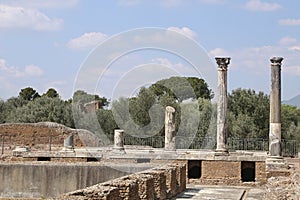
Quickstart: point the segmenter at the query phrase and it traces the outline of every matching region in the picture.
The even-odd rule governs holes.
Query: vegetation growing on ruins
[[[135,97],[127,98],[123,98],[110,102],[107,98],[96,95],[90,94],[80,90],[75,92],[73,98],[68,100],[62,100],[56,90],[52,88],[41,95],[34,89],[30,87],[25,88],[20,91],[17,97],[12,97],[6,101],[0,100],[0,123],[23,122],[35,122],[48,121],[60,123],[75,129],[74,118],[87,118],[80,124],[76,124],[76,128],[86,128],[98,134],[99,130],[98,126],[95,126],[95,121],[90,120],[93,113],[83,111],[80,108],[86,104],[95,101],[99,102],[100,108],[95,110],[96,116],[102,130],[101,134],[105,134],[111,141],[113,138],[113,131],[120,126],[130,129],[133,125],[137,127],[146,127],[142,136],[140,132],[130,134],[139,137],[148,137],[153,136],[153,130],[160,130],[155,136],[164,136],[164,129],[160,125],[164,120],[164,115],[163,108],[169,105],[176,109],[176,129],[180,137],[190,136],[191,131],[202,142],[210,138],[214,139],[216,132],[216,104],[211,101],[214,95],[207,84],[203,79],[192,77],[187,78],[173,77],[172,78],[161,80],[153,84],[148,88],[142,87]],[[230,139],[259,138],[267,140],[269,127],[269,96],[261,92],[257,92],[250,89],[243,89],[239,88],[228,94],[228,135]],[[300,109],[294,106],[286,105],[282,105],[282,138],[288,140],[296,140],[300,141]],[[176,90],[171,88],[178,83],[181,83]],[[148,129],[146,128],[149,123],[153,125]],[[196,139],[193,143],[200,143]],[[191,96],[191,87],[194,92]],[[198,126],[195,132],[195,126]],[[181,112],[185,110],[188,112]]]

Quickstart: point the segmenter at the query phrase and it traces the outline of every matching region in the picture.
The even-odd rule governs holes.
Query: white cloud
[[[275,11],[281,8],[281,5],[277,3],[273,3],[265,2],[258,0],[250,0],[246,3],[245,8],[252,11]]]
[[[0,29],[18,29],[22,28],[35,30],[38,31],[54,31],[60,29],[63,23],[63,19],[52,19],[48,17],[48,16],[37,10],[28,8],[21,7],[17,7],[0,4]]]
[[[94,47],[99,43],[103,41],[109,37],[105,34],[100,32],[88,32],[90,33],[85,33],[79,37],[71,39],[67,44],[67,47],[74,50],[85,50]]]
[[[297,42],[297,39],[289,36],[288,36],[281,38],[278,43],[280,45],[284,45],[282,46],[289,45],[293,44]]]
[[[278,21],[279,25],[288,26],[295,26],[300,25],[300,19],[281,19]]]
[[[118,0],[118,5],[123,6],[133,6],[138,4],[141,3],[140,0]]]
[[[209,52],[209,53],[211,57],[225,57],[229,56],[229,53],[225,50],[221,48],[216,48],[212,50]]]
[[[28,76],[30,77],[35,76],[41,76],[43,73],[42,69],[37,66],[33,65],[30,65],[26,66],[24,70],[19,69],[18,67],[10,66],[6,63],[6,60],[2,59],[0,59],[0,71],[2,76],[12,77],[14,78],[18,78]]]
[[[166,29],[168,30],[175,31],[187,36],[191,38],[194,38],[195,39],[197,35],[196,32],[195,32],[189,28],[187,27],[181,27],[183,28],[175,27],[170,27]]]
[[[25,73],[29,75],[30,76],[39,76],[43,75],[43,70],[37,66],[35,65],[29,65],[25,67]]]
[[[230,51],[227,51],[221,48],[217,48],[209,52],[213,56],[229,56],[235,60],[230,64],[232,69],[236,70],[240,70],[244,69],[253,70],[258,74],[266,73],[270,64],[269,58],[276,56],[280,56],[284,58],[284,68],[289,68],[287,71],[282,72],[288,72],[292,75],[299,75],[298,70],[300,69],[292,66],[299,66],[300,60],[299,54],[300,48],[300,44],[298,43],[296,38],[286,37],[281,38],[276,45],[268,46],[264,46],[252,48],[248,48]],[[291,73],[294,69],[296,73]]]
[[[298,46],[293,46],[289,47],[289,50],[296,51],[300,51],[300,45]]]
[[[23,73],[17,68],[12,66],[8,66],[6,62],[6,60],[2,59],[0,59],[0,71],[2,71],[2,73],[1,74],[6,76],[17,77],[21,77]]]
[[[44,8],[64,8],[73,7],[78,4],[78,0],[1,0],[2,4],[4,4],[14,6],[19,6],[29,8],[37,8],[35,9]]]

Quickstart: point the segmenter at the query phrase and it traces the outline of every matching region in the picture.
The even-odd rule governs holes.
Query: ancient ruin
[[[154,148],[150,146],[132,146],[124,144],[124,138],[127,133],[123,130],[118,129],[114,131],[114,143],[105,147],[89,131],[71,129],[54,123],[22,124],[0,124],[0,132],[2,136],[2,153],[0,167],[0,180],[6,184],[0,184],[0,196],[10,198],[39,198],[44,197],[66,199],[170,199],[180,195],[186,198],[184,192],[188,184],[192,185],[204,185],[241,186],[243,188],[232,190],[238,199],[273,199],[286,197],[284,189],[276,191],[274,181],[281,184],[288,183],[292,199],[299,199],[299,174],[293,173],[298,163],[287,164],[287,159],[282,157],[281,148],[281,88],[280,69],[283,58],[279,57],[271,58],[271,74],[269,152],[263,151],[251,151],[243,150],[229,151],[226,146],[227,94],[227,70],[230,63],[230,58],[215,58],[218,65],[218,94],[216,148],[212,150],[202,149],[176,149],[175,109],[169,105],[165,109],[165,142],[163,148]],[[5,140],[15,145],[7,146]],[[202,189],[193,189],[200,193]],[[230,191],[225,189],[224,195]],[[84,144],[93,144],[92,147]],[[43,176],[47,171],[47,177]]]

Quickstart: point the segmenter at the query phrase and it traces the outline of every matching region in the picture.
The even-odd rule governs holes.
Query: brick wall
[[[177,195],[186,188],[186,168],[185,164],[181,163],[174,163],[174,164],[165,166],[164,168],[160,168],[148,170],[109,181],[99,184],[83,189],[68,193],[62,196],[61,195],[61,199],[99,199],[114,200],[125,199],[134,200],[138,199],[147,200],[152,200],[156,199],[160,200],[169,199]]]
[[[241,185],[243,184],[242,179],[242,161],[234,161],[212,160],[202,160],[200,169],[198,170],[201,170],[201,177],[198,179],[190,179],[189,181],[191,182],[203,184],[216,184],[237,185]],[[255,181],[253,184],[261,185],[266,183],[267,175],[265,162],[261,161],[254,162],[255,164]],[[245,162],[243,167],[247,167],[247,162]],[[188,174],[188,169],[186,173]]]
[[[88,142],[89,146],[98,146],[95,144],[101,142],[90,132],[86,130],[80,130],[72,129],[68,127],[56,123],[48,122],[42,122],[40,123],[18,123],[4,124],[0,124],[0,135],[1,135],[0,139],[2,140],[2,135],[4,138],[5,146],[13,149],[16,146],[27,146],[34,149],[42,149],[49,148],[49,144],[51,141],[51,145],[59,147],[63,147],[64,140],[69,134],[74,134],[74,145],[80,147],[85,146]]]

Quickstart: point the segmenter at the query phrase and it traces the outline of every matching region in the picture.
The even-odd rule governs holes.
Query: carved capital
[[[281,65],[281,63],[283,59],[283,57],[274,57],[270,59],[271,63],[271,65]]]
[[[228,66],[230,63],[230,59],[232,58],[228,57],[224,57],[220,58],[221,57],[217,57],[215,58],[218,65],[218,70],[228,71],[227,70]]]

